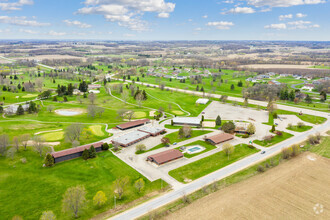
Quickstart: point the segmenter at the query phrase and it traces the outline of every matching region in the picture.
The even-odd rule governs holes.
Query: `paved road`
[[[198,179],[188,184],[183,185],[181,188],[172,191],[162,196],[156,198],[133,208],[111,218],[111,219],[122,220],[134,219],[139,217],[151,211],[167,204],[176,200],[180,198],[185,194],[189,194],[213,182],[224,178],[245,168],[261,161],[272,155],[279,153],[281,149],[290,145],[304,141],[309,135],[314,134],[318,132],[323,132],[329,129],[330,125],[330,121],[328,119],[327,122],[321,125],[317,126],[313,129],[291,138],[272,147],[267,149],[265,154],[257,153],[232,164],[226,167],[212,173],[204,177]]]

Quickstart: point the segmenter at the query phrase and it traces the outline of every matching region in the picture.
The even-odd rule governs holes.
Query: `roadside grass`
[[[324,69],[330,69],[330,66],[326,66],[316,65],[315,66],[311,66],[307,68],[311,68]]]
[[[51,142],[54,141],[59,141],[63,139],[64,137],[64,133],[63,131],[60,131],[56,132],[52,132],[46,133],[41,135],[42,138],[46,140],[45,141]]]
[[[261,150],[256,149],[249,148],[247,144],[239,144],[235,146],[235,151],[229,157],[222,151],[219,152],[207,157],[201,159],[186,165],[170,171],[169,174],[170,175],[177,180],[184,183],[184,180],[187,179],[194,180],[213,172],[235,162],[244,158]]]
[[[311,129],[312,128],[314,127],[310,126],[305,125],[300,127],[296,126],[288,127],[285,129],[297,132],[304,132]]]
[[[278,113],[276,114],[283,115],[295,115],[302,120],[306,122],[308,122],[314,124],[321,124],[326,121],[326,118],[318,116],[311,115],[305,114],[299,115],[299,113],[297,112],[293,112],[279,109],[275,111]]]
[[[93,216],[106,211],[114,207],[114,183],[117,178],[129,176],[129,180],[122,199],[117,199],[117,211],[120,206],[159,190],[167,185],[164,181],[158,180],[151,182],[139,173],[119,159],[109,151],[97,153],[97,158],[85,161],[81,158],[79,158],[57,164],[53,167],[49,168],[42,167],[43,159],[37,155],[37,153],[30,150],[25,151],[21,150],[13,159],[0,157],[0,188],[5,190],[0,190],[0,207],[1,219],[12,219],[13,216],[17,215],[21,216],[25,219],[39,219],[43,211],[52,210],[58,219],[73,219],[61,211],[62,197],[66,190],[70,187],[80,185],[84,186],[86,190],[87,205],[79,219],[89,219]],[[100,208],[96,208],[92,203],[92,199],[96,192],[102,190],[106,195],[108,200],[104,206]],[[143,179],[145,183],[145,189],[138,193],[133,184],[139,178]],[[26,163],[21,162],[22,157],[27,159]]]
[[[323,136],[321,139],[321,140],[320,144],[316,145],[311,145],[310,143],[306,142],[304,146],[304,149],[312,152],[322,156],[325,157],[330,158],[330,136]]]
[[[285,140],[295,135],[293,135],[289,133],[281,131],[282,132],[282,136],[277,135],[273,134],[275,135],[270,141],[260,140],[254,140],[253,143],[257,144],[264,147],[269,147]]]
[[[204,141],[199,140],[194,142],[193,142],[187,145],[184,146],[187,147],[197,145],[199,145],[203,147],[205,147],[205,149],[201,152],[192,154],[184,153],[184,156],[187,158],[191,158],[196,156],[207,152],[211,150],[216,149],[216,146],[213,145],[209,143]],[[182,153],[182,151],[179,146],[178,148],[174,148],[180,150]]]

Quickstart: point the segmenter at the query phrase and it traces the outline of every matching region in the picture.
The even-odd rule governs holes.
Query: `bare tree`
[[[133,117],[135,113],[132,109],[131,111],[126,112],[126,115],[125,115],[130,122]]]
[[[77,97],[77,101],[81,104],[82,104],[83,100],[80,95],[78,96]]]
[[[9,144],[9,136],[7,134],[4,134],[0,135],[0,154],[4,156],[6,151]]]
[[[48,105],[47,108],[48,111],[51,112],[53,111],[54,107],[53,105]]]
[[[39,154],[40,157],[42,157],[42,154],[45,146],[44,141],[40,136],[34,136],[33,139],[33,145],[35,149]]]
[[[136,101],[139,107],[140,108],[141,108],[143,100],[144,100],[144,97],[142,93],[139,93],[136,97]]]
[[[20,142],[19,137],[15,136],[13,138],[13,143],[17,152],[19,151],[19,146]]]
[[[96,100],[96,95],[94,93],[90,93],[88,97],[89,100],[92,105],[94,105]]]
[[[21,144],[24,148],[25,151],[27,148],[27,146],[28,142],[31,138],[30,134],[24,134],[20,135],[19,139]]]
[[[120,177],[116,179],[115,184],[115,192],[118,196],[120,200],[121,199],[123,194],[124,194],[125,189],[127,184],[128,184],[129,180],[129,178],[127,177]]]
[[[192,131],[191,126],[185,125],[182,127],[184,137],[186,137],[186,138],[190,136],[191,136]]]
[[[80,215],[79,214],[86,204],[86,200],[85,195],[86,197],[86,191],[84,187],[82,186],[78,186],[74,187],[68,188],[63,197],[62,204],[62,210],[63,212],[67,212],[71,214],[76,218]]]
[[[83,125],[79,123],[74,123],[70,125],[69,125],[66,130],[65,133],[65,137],[66,137],[68,141],[72,143],[75,140],[79,141],[80,140],[80,136],[82,132],[83,129]]]
[[[97,112],[97,106],[93,105],[88,105],[87,109],[88,115],[92,117],[93,118],[96,116]]]
[[[125,109],[121,109],[117,110],[117,113],[119,117],[120,117],[123,121],[126,115],[127,111],[126,109]]]
[[[124,90],[121,95],[121,99],[123,100],[126,105],[127,101],[127,100],[129,96],[129,94],[127,90]]]
[[[42,78],[38,78],[35,80],[35,84],[37,88],[38,92],[42,92],[43,84],[43,79]]]

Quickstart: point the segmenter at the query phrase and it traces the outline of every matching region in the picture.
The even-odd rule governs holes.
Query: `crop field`
[[[193,203],[164,218],[168,220],[181,219],[216,219],[220,216],[225,219],[249,219],[252,217],[258,219],[321,219],[330,219],[330,187],[330,177],[329,175],[330,163],[329,159],[310,153],[305,153],[268,171],[227,187],[193,202]]]

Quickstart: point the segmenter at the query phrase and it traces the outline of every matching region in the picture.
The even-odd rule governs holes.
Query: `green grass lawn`
[[[246,144],[242,144],[242,147],[240,144],[235,146],[235,152],[229,156],[229,160],[227,155],[222,151],[212,155],[196,161],[186,165],[170,171],[169,174],[174,178],[183,183],[185,178],[189,179],[194,180],[213,172],[235,162],[247,156],[255,153],[259,151],[258,149],[253,149],[249,148]]]
[[[282,132],[282,136],[280,136],[273,134],[274,136],[270,141],[258,140],[254,140],[253,143],[260,145],[260,146],[269,147],[285,140],[293,136],[294,135],[281,131]]]
[[[198,145],[205,147],[205,148],[206,149],[201,152],[192,154],[184,153],[184,156],[187,158],[191,158],[198,155],[202,154],[211,150],[216,149],[216,146],[213,145],[209,143],[204,141],[199,140],[194,142],[193,142],[187,145],[184,146],[187,147],[191,146]],[[178,148],[175,148],[181,151],[179,146]]]
[[[44,140],[50,142],[55,141],[59,141],[63,139],[64,137],[64,133],[63,131],[60,131],[56,132],[51,132],[43,134],[41,136]]]
[[[298,132],[302,132],[312,129],[310,128],[314,128],[311,126],[307,126],[305,125],[300,127],[296,126],[288,127],[286,129]]]
[[[164,136],[170,139],[170,143],[172,144],[176,142],[178,143],[179,142],[187,140],[198,136],[205,135],[212,132],[213,131],[201,130],[192,130],[192,133],[190,137],[186,138],[180,138],[178,134],[179,134],[179,131],[175,132],[174,132],[166,135]]]
[[[1,219],[12,219],[13,216],[18,215],[27,220],[31,219],[39,219],[43,211],[48,210],[52,210],[56,215],[58,219],[72,219],[61,212],[61,206],[62,196],[69,187],[80,185],[85,186],[87,193],[87,206],[80,219],[89,219],[97,214],[113,208],[113,199],[114,195],[113,186],[116,178],[128,176],[130,180],[128,185],[121,200],[117,199],[117,205],[121,205],[137,199],[149,193],[159,190],[161,186],[160,180],[151,182],[145,178],[139,173],[116,157],[110,151],[98,153],[97,158],[86,161],[80,158],[60,163],[51,168],[42,168],[43,158],[38,157],[37,153],[30,150],[26,151],[22,150],[12,159],[0,157],[0,207]],[[91,200],[98,190],[103,190],[108,198],[106,205],[99,209],[94,208]],[[139,194],[133,185],[138,178],[143,178],[145,182],[145,189]],[[27,158],[27,163],[23,165],[20,158]],[[162,186],[167,186],[164,182]]]
[[[321,138],[321,143],[317,145],[312,145],[307,142],[306,143],[304,147],[306,149],[310,151],[320,155],[324,157],[330,158],[330,136],[325,136]]]
[[[102,127],[104,126],[100,125],[91,125],[93,126],[89,126],[89,128],[94,135],[101,137],[105,135],[105,132],[104,134]]]
[[[326,66],[322,65],[323,66],[319,65],[314,65],[316,66],[312,66],[308,67],[311,68],[324,69],[330,69],[330,66]]]
[[[279,109],[275,111],[278,113],[276,114],[283,115],[287,114],[290,115],[295,115],[302,120],[306,122],[308,122],[314,124],[320,124],[326,121],[326,118],[318,116],[311,115],[305,114],[299,115],[299,113],[297,112],[293,112]]]

